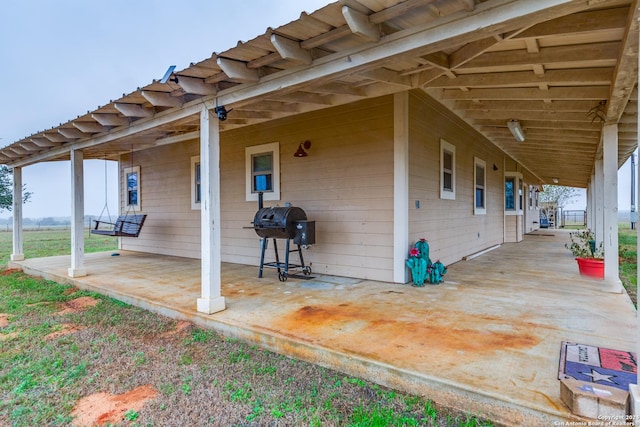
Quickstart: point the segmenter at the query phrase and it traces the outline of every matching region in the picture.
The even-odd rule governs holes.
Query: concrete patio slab
[[[315,279],[279,282],[275,270],[265,270],[263,279],[257,279],[258,267],[223,263],[222,295],[226,298],[227,310],[211,315],[196,313],[196,300],[200,295],[200,260],[121,251],[117,257],[108,253],[87,254],[84,261],[89,276],[71,279],[67,275],[69,256],[33,259],[11,263],[30,274],[96,291],[168,316],[189,321],[258,344],[275,351],[372,380],[378,383],[428,397],[442,404],[489,418],[499,425],[549,426],[556,422],[581,420],[561,401],[558,368],[560,347],[563,340],[628,351],[636,351],[638,334],[635,308],[627,295],[602,292],[600,281],[579,277],[574,259],[564,247],[568,233],[546,232],[526,236],[522,243],[504,245],[479,257],[451,265],[444,284],[419,288],[413,286],[316,275]]]

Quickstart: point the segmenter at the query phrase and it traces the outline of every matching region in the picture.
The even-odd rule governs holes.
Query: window
[[[515,177],[505,177],[505,210],[510,211],[515,211]]]
[[[512,172],[505,172],[505,211],[507,215],[521,215],[522,213],[524,200],[522,176],[520,173]]]
[[[441,179],[440,194],[441,199],[455,200],[455,146],[441,139],[440,152],[440,175]]]
[[[192,156],[191,159],[191,208],[195,210],[200,209],[202,197],[201,190],[201,173],[200,156]]]
[[[271,143],[262,145],[249,147],[245,148],[246,178],[246,201],[256,201],[258,198],[258,193],[263,192],[264,196],[264,200],[280,200],[279,143]]]
[[[141,193],[140,170],[140,166],[135,166],[133,167],[128,167],[124,169],[124,177],[126,202],[127,208],[136,211],[140,210]]]
[[[474,186],[475,190],[474,195],[474,215],[482,215],[486,214],[486,162],[478,158],[474,158]]]

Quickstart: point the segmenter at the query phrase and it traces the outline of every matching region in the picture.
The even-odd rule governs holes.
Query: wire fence
[[[582,210],[563,210],[562,214],[560,227],[572,227],[581,226],[583,227],[587,225],[586,218],[586,211]]]

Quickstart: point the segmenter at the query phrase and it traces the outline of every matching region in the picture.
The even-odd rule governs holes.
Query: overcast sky
[[[184,0],[19,0],[4,2],[0,29],[0,94],[0,146],[5,146],[34,133],[57,126],[151,82],[162,77],[169,66],[174,65],[180,70],[211,56],[212,52],[221,52],[264,33],[268,27],[277,27],[297,19],[302,11],[313,12],[331,0]],[[29,190],[33,192],[32,200],[24,206],[24,217],[70,216],[70,169],[67,161],[30,166],[23,168],[23,179]],[[85,213],[98,215],[105,205],[104,161],[85,161]],[[110,212],[117,212],[116,168],[109,167]],[[11,216],[10,212],[0,212],[0,217]]]
[[[247,41],[265,32],[268,27],[277,27],[298,18],[302,11],[313,12],[332,0],[189,0],[183,1],[149,0],[20,0],[4,3],[0,31],[0,63],[2,67],[0,82],[0,146],[4,146],[37,132],[63,123],[162,77],[169,65],[177,65],[177,70],[233,47],[239,40]],[[34,165],[23,168],[24,182],[33,193],[32,200],[24,206],[24,217],[70,216],[70,169],[67,161]],[[85,213],[98,215],[105,205],[105,166],[103,161],[86,161],[85,166]],[[110,213],[117,213],[116,167],[112,163],[107,169]],[[620,171],[628,171],[620,179],[620,210],[629,209],[629,182],[628,165]],[[579,198],[570,208],[584,209],[585,201]],[[10,212],[0,212],[0,217],[8,217]]]

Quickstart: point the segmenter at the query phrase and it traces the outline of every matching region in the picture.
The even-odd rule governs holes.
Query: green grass
[[[637,230],[631,230],[629,224],[619,224],[619,273],[622,283],[634,304],[637,308]]]
[[[60,255],[69,255],[71,250],[70,230],[66,229],[57,229],[53,230],[31,231],[23,231],[23,247],[25,258],[33,258]],[[113,237],[94,235],[90,234],[88,230],[85,230],[85,253],[99,252],[104,251],[111,251],[117,249],[117,239]],[[12,252],[12,233],[4,231],[0,233],[0,265],[6,265]]]
[[[72,423],[71,413],[79,398],[98,392],[123,393],[139,386],[148,384],[158,389],[159,395],[142,409],[126,411],[122,425],[156,426],[167,425],[285,425],[320,426],[492,426],[490,422],[439,406],[423,396],[414,396],[380,386],[372,382],[276,354],[233,338],[226,338],[212,331],[192,327],[180,333],[163,336],[164,332],[174,330],[179,322],[100,295],[32,277],[18,272],[4,272],[0,277],[0,313],[8,315],[8,325],[0,329],[0,426],[67,425]],[[92,296],[98,300],[98,304],[81,312],[59,315],[60,304],[80,296]],[[79,331],[53,339],[45,337],[68,323],[83,327]]]

